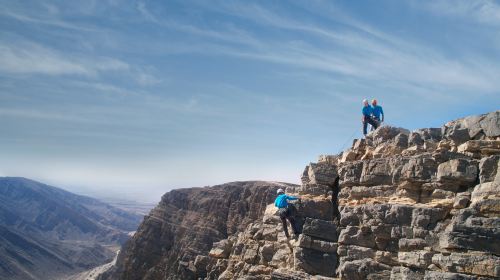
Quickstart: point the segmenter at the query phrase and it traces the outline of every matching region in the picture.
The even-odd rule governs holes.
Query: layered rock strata
[[[327,279],[335,277],[352,280],[361,279],[500,279],[500,174],[499,170],[500,146],[500,111],[466,118],[447,123],[441,128],[422,129],[411,132],[404,129],[384,126],[362,139],[354,140],[351,148],[338,155],[321,156],[318,162],[309,164],[301,175],[303,186],[287,190],[302,197],[302,202],[296,206],[303,232],[296,240],[287,240],[283,233],[273,205],[268,205],[263,218],[248,225],[244,231],[215,244],[208,256],[197,256],[195,264],[199,278],[214,279]],[[336,196],[335,178],[340,178],[340,192]]]
[[[170,191],[163,196],[159,204],[147,215],[135,234],[122,249],[118,257],[116,265],[100,277],[102,279],[196,279],[198,273],[196,255],[208,255],[213,243],[227,238],[239,232],[243,231],[248,224],[261,219],[267,204],[272,202],[278,188],[294,187],[296,185],[271,182],[251,181],[249,182],[235,182],[211,187],[179,189]],[[226,252],[222,251],[220,255],[225,256]]]
[[[286,239],[273,203],[275,186],[250,192],[249,197],[260,206],[251,214],[241,206],[241,189],[225,188],[216,196],[209,194],[213,189],[175,191],[165,195],[160,204],[144,222],[119,259],[114,279],[333,279],[500,279],[500,110],[485,115],[469,117],[450,122],[439,128],[420,129],[412,132],[401,128],[384,126],[369,134],[366,138],[353,141],[352,147],[340,154],[320,156],[318,162],[307,165],[301,177],[302,186],[287,185],[286,192],[301,196],[301,202],[295,204],[297,219],[302,232],[297,239]],[[209,228],[197,228],[197,234],[187,228],[179,230],[179,226],[193,228],[200,224],[199,215],[206,215],[211,222]],[[219,219],[235,208],[240,209],[231,219]]]

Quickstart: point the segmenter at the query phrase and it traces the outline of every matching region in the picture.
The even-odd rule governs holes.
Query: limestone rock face
[[[212,196],[211,189],[174,191],[164,196],[161,203],[146,219],[136,235],[124,250],[110,279],[332,279],[456,279],[500,279],[500,152],[497,145],[500,140],[500,110],[485,115],[468,117],[447,123],[443,127],[421,129],[411,132],[404,129],[385,126],[376,130],[361,140],[355,140],[349,149],[337,155],[322,155],[317,163],[309,163],[301,174],[302,186],[287,186],[287,192],[301,197],[301,201],[294,201],[291,207],[301,232],[296,238],[286,239],[273,201],[277,186],[271,184],[257,189],[233,190],[226,188]]]
[[[165,194],[156,208],[147,215],[135,234],[121,250],[116,266],[106,274],[101,276],[101,279],[195,279],[199,275],[207,276],[207,266],[211,267],[210,271],[211,275],[221,276],[228,264],[226,259],[230,253],[242,249],[233,235],[244,231],[251,222],[261,220],[266,206],[273,201],[278,188],[294,187],[296,185],[270,182],[251,181],[230,183],[211,187],[173,190]],[[251,244],[243,253],[247,265],[253,265],[261,252],[259,244]]]

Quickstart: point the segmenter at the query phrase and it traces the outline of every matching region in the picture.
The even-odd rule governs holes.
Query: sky
[[[134,1],[109,0],[81,1],[0,1],[0,176],[23,176],[78,192],[116,196],[156,202],[164,192],[174,188],[207,186],[231,181],[264,180],[298,183],[302,169],[321,154],[335,154],[348,147],[353,139],[361,137],[360,112],[363,98],[377,98],[386,112],[386,124],[408,128],[437,127],[450,120],[500,109],[500,1],[477,0],[397,1]]]

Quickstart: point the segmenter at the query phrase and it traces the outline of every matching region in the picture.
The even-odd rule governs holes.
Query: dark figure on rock
[[[339,182],[339,177],[337,176],[333,184],[331,185],[330,186],[332,193],[332,197],[331,197],[333,208],[333,221],[335,221],[338,225],[340,222],[340,214],[338,202],[338,197],[340,189]]]

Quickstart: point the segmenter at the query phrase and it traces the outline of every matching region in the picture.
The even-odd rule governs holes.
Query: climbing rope
[[[339,153],[343,151],[344,151],[345,148],[348,142],[353,139],[353,137],[357,134],[355,133],[359,133],[359,128],[355,128],[355,129],[352,134],[348,137],[338,152]]]

